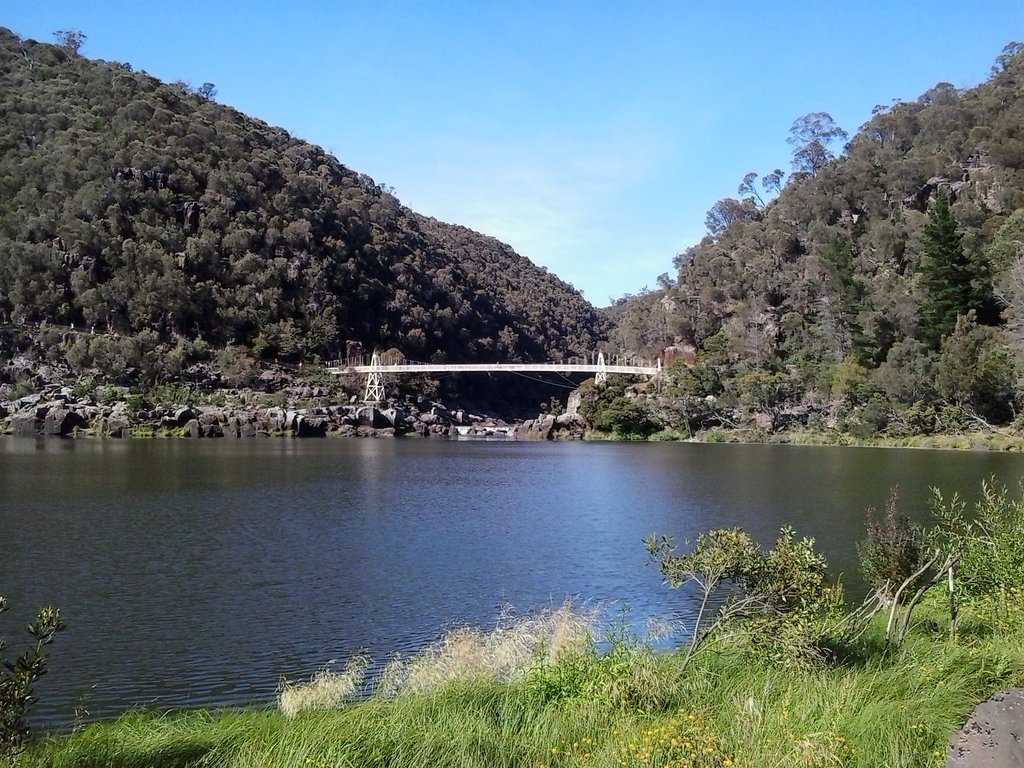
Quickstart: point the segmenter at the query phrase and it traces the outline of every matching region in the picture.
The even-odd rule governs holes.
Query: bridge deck
[[[597,373],[601,372],[636,375],[657,375],[661,371],[660,367],[651,365],[609,365],[558,363],[536,363],[532,364],[506,363],[484,364],[452,364],[411,363],[391,365],[359,365],[355,366],[329,365],[327,369],[329,373],[338,374],[352,373],[359,374],[382,373],[392,373],[396,374],[411,373],[470,372],[542,372],[565,373]]]

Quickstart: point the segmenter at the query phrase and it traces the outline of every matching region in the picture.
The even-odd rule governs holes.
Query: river
[[[998,453],[782,446],[641,443],[540,443],[398,439],[336,440],[42,440],[4,438],[0,440],[0,589],[13,608],[0,619],[8,657],[28,639],[22,627],[45,601],[58,605],[69,627],[52,646],[51,673],[40,682],[33,720],[46,727],[67,728],[77,707],[89,718],[111,717],[129,706],[164,708],[271,702],[280,676],[301,680],[328,663],[364,651],[380,662],[395,652],[411,652],[458,624],[492,627],[503,612],[526,613],[572,600],[613,614],[628,606],[627,621],[638,628],[651,616],[684,621],[692,604],[684,593],[664,588],[640,541],[651,532],[671,534],[681,541],[711,527],[743,526],[768,545],[784,524],[815,538],[850,591],[857,589],[855,542],[863,535],[866,507],[883,508],[892,488],[899,486],[903,509],[919,519],[926,518],[930,485],[972,497],[987,476],[1015,486],[1024,472],[1024,456]]]

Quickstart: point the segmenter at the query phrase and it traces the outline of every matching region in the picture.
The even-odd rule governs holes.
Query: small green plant
[[[973,596],[1005,592],[1008,587],[1024,582],[1024,499],[1011,497],[1007,488],[986,481],[982,486],[981,497],[973,507],[973,514],[966,515],[966,504],[956,495],[947,502],[937,490],[933,491],[932,511],[938,522],[935,532],[936,541],[948,551],[956,554],[958,560],[957,575],[960,587],[965,596]]]
[[[629,768],[646,768],[650,766],[685,766],[689,768],[728,768],[734,764],[722,744],[709,713],[702,711],[679,710],[669,719],[640,730],[619,746],[613,753],[617,764]]]
[[[584,701],[609,709],[638,710],[653,710],[663,706],[667,698],[662,680],[658,677],[655,656],[649,645],[630,631],[624,613],[606,633],[601,647],[590,639],[585,643],[567,646],[554,656],[542,645],[535,650],[536,658],[525,679],[527,689],[545,703],[554,702],[571,705]]]
[[[66,628],[56,607],[46,606],[40,610],[34,622],[27,629],[34,640],[29,648],[14,660],[8,660],[0,657],[0,761],[5,761],[13,767],[16,755],[23,750],[32,733],[25,715],[35,699],[32,685],[47,672],[48,655],[43,649],[51,643],[56,635]],[[8,609],[6,599],[0,595],[0,614]],[[0,653],[6,645],[0,636]]]

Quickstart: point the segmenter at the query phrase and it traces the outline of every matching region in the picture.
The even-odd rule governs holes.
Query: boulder
[[[386,419],[380,410],[373,406],[365,406],[356,410],[355,415],[356,424],[360,427],[368,427],[374,429],[382,429],[392,427],[392,423]]]
[[[321,419],[311,418],[300,415],[295,420],[294,432],[296,437],[326,437],[328,423]]]
[[[201,409],[197,418],[204,427],[223,422],[224,420],[223,410],[221,408],[212,406]]]
[[[34,416],[29,414],[15,414],[10,421],[10,427],[13,435],[21,437],[35,437],[39,432],[39,428],[38,423]]]
[[[88,404],[77,404],[76,410],[86,422],[90,424],[106,414],[108,409],[103,408],[99,406]]]
[[[383,418],[387,421],[389,426],[397,428],[406,420],[406,414],[404,410],[399,408],[390,408],[382,411],[381,414]]]
[[[127,421],[115,415],[101,418],[97,421],[98,432],[102,436],[117,438],[131,437],[131,430]]]
[[[194,438],[198,438],[202,436],[201,426],[199,420],[194,418],[185,423],[185,428],[189,437]]]
[[[278,407],[267,408],[264,414],[267,424],[269,430],[277,432],[283,431],[286,427],[287,415],[285,411]]]
[[[77,428],[88,428],[88,422],[78,412],[63,408],[51,408],[48,412],[43,425],[43,433],[47,435],[54,435],[65,436],[70,434]]]
[[[947,746],[947,768],[1019,768],[1024,765],[1024,688],[1012,688],[999,691],[980,703],[962,728],[951,736]]]
[[[25,408],[39,404],[42,400],[42,394],[38,393],[32,393],[17,399],[14,403],[15,407],[19,410]]]
[[[552,439],[552,434],[555,428],[556,420],[554,416],[547,415],[534,420],[528,420],[519,425],[512,434],[516,440],[547,440]]]
[[[667,367],[680,360],[684,365],[691,366],[696,364],[697,360],[697,348],[692,344],[686,343],[682,343],[666,347],[663,351],[663,365]]]
[[[580,405],[582,401],[582,394],[580,390],[576,389],[569,394],[566,407],[565,414],[571,416],[577,414]]]
[[[196,413],[189,406],[181,406],[175,410],[172,417],[174,426],[185,426],[192,420],[197,418]]]
[[[34,412],[35,418],[39,420],[45,420],[50,412],[52,410],[64,408],[64,403],[60,401],[49,400],[38,404],[32,409]]]

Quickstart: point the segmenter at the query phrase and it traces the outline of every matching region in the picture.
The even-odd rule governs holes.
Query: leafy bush
[[[826,582],[826,561],[814,548],[813,538],[796,539],[794,530],[786,526],[781,531],[773,549],[766,552],[742,528],[717,529],[700,535],[691,551],[677,556],[671,538],[652,536],[645,540],[649,554],[656,560],[667,584],[673,588],[696,583],[702,594],[688,649],[684,653],[683,668],[695,654],[716,642],[730,637],[746,639],[749,650],[761,657],[777,662],[800,665],[811,663],[822,655],[819,643],[826,633],[827,626],[841,607],[841,591]],[[708,620],[708,610],[719,591],[727,591],[715,618]]]
[[[43,650],[65,626],[59,615],[58,608],[47,606],[40,610],[34,622],[29,625],[28,630],[33,639],[33,644],[24,652],[12,661],[0,657],[0,760],[8,760],[12,766],[16,754],[21,751],[31,736],[31,730],[26,718],[26,712],[35,699],[32,685],[47,672],[48,654]],[[0,614],[8,609],[6,599],[0,595]],[[4,640],[0,636],[0,653],[5,648]]]
[[[874,520],[875,508],[868,509],[867,537],[856,545],[862,574],[870,586],[877,591],[886,603],[892,602],[900,585],[922,567],[928,558],[929,550],[927,536],[923,528],[914,524],[905,515],[898,511],[897,494],[893,493],[886,507],[885,514],[881,520]]]
[[[1006,486],[996,486],[991,482],[984,482],[981,497],[974,505],[971,516],[966,515],[966,504],[957,495],[947,502],[938,491],[934,492],[932,511],[938,522],[934,534],[936,539],[949,553],[957,558],[956,581],[958,593],[965,597],[999,594],[1005,595],[1008,588],[1024,583],[1024,499],[1019,495],[1012,498]]]

